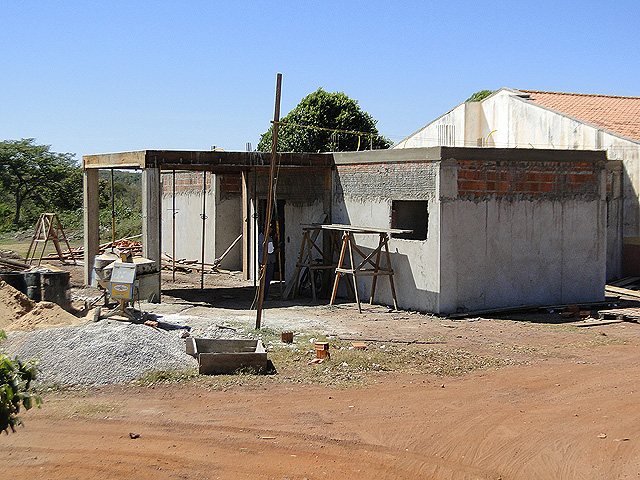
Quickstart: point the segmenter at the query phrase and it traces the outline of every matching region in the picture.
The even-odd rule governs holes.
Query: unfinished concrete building
[[[395,145],[394,149],[440,146],[506,148],[526,148],[590,150],[603,150],[607,152],[611,170],[609,177],[612,187],[608,189],[607,206],[607,278],[611,280],[626,276],[640,276],[640,160],[640,97],[627,97],[524,90],[502,88],[480,101],[462,103]]]
[[[599,301],[604,298],[606,259],[606,206],[607,184],[606,152],[580,151],[433,147],[425,148],[322,154],[280,154],[276,196],[282,232],[285,281],[293,278],[302,239],[302,225],[318,222],[414,231],[389,241],[399,308],[445,313],[501,307]],[[85,157],[85,274],[87,279],[97,247],[97,168],[139,168],[143,170],[143,241],[145,256],[159,262],[161,251],[169,251],[175,211],[177,257],[200,258],[203,204],[205,209],[205,258],[211,262],[241,233],[243,242],[225,266],[242,269],[245,278],[255,278],[257,225],[267,195],[269,155],[253,152],[197,152],[145,151]],[[391,305],[391,293],[382,281],[379,300]],[[362,297],[368,295],[372,282],[366,277],[358,283]],[[356,237],[362,249],[371,249],[366,236]]]

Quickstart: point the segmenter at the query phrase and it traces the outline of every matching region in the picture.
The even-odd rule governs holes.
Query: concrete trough
[[[241,369],[254,370],[258,372],[266,372],[267,364],[267,355],[264,345],[261,340],[240,340],[200,339],[191,337],[186,339],[186,353],[195,357],[199,361],[199,374],[231,374]]]

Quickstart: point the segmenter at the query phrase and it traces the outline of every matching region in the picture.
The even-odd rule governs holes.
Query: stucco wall
[[[455,184],[457,195],[441,196],[440,236],[441,244],[440,312],[447,313],[508,306],[577,303],[603,300],[606,269],[606,177],[603,163],[554,161],[536,162],[505,159],[505,161],[457,161]],[[452,181],[451,177],[442,176],[444,181]]]
[[[604,214],[601,202],[580,200],[548,201],[510,201],[493,198],[481,201],[459,200],[443,203],[441,216],[442,254],[440,312],[452,312],[522,305],[546,305],[599,301],[604,299],[605,268],[604,233]]]
[[[221,187],[220,183],[226,176],[207,174],[207,185],[205,203],[205,263],[211,263],[222,254],[242,230],[242,221],[241,194],[236,190],[229,191],[227,184]],[[176,177],[176,187],[175,204],[176,208],[175,225],[176,245],[175,254],[176,258],[185,258],[189,260],[200,260],[202,256],[202,217],[203,197],[202,188],[203,176],[202,172],[177,172]],[[173,254],[173,190],[172,183],[173,177],[171,173],[163,173],[162,178],[163,185],[162,206],[162,251]],[[221,265],[222,269],[241,270],[241,241],[228,253]]]
[[[334,174],[335,190],[332,209],[334,223],[379,228],[391,228],[391,209],[393,200],[426,200],[429,214],[427,240],[417,240],[391,239],[389,243],[390,256],[394,275],[395,288],[399,306],[404,309],[424,311],[438,311],[439,251],[439,224],[438,187],[439,164],[435,162],[417,162],[401,163],[388,162],[372,164],[337,165]],[[382,275],[377,281],[375,303],[394,305],[388,278]],[[355,235],[356,243],[367,254],[378,245],[379,237],[375,235]],[[371,277],[360,277],[358,281],[360,298],[368,301],[371,291]],[[352,281],[351,276],[342,276],[340,294],[345,294],[344,281]]]
[[[333,210],[333,223],[382,228],[391,228],[391,205],[393,200],[422,199],[428,202],[428,234],[426,240],[392,239],[389,244],[398,303],[401,308],[443,313],[528,304],[532,305],[598,301],[604,298],[606,243],[606,182],[604,155],[599,163],[561,160],[557,161],[525,161],[526,154],[508,159],[508,151],[500,153],[504,160],[483,161],[478,159],[458,160],[453,158],[437,161],[388,161],[402,156],[381,153],[371,154],[369,162],[347,163],[356,155],[342,154],[337,156]],[[378,302],[391,305],[392,299],[388,280],[381,276],[376,296]],[[356,235],[357,244],[368,253],[377,245],[377,236]],[[359,278],[360,298],[369,299],[371,278]],[[406,153],[416,158],[420,152]]]

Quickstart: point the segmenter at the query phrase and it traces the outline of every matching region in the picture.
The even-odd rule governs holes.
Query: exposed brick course
[[[490,196],[502,197],[504,196],[537,197],[545,195],[551,195],[559,197],[578,195],[598,196],[598,171],[601,167],[589,163],[553,162],[500,162],[458,161],[458,197],[475,199]]]
[[[233,175],[229,174],[223,174],[219,175],[220,179],[220,187],[221,193],[226,194],[241,194],[241,175],[237,174]]]
[[[177,172],[175,176],[176,182],[175,190],[176,194],[201,192],[203,188],[203,172]],[[173,174],[164,172],[162,175],[162,183],[163,195],[170,195],[173,191]],[[210,191],[213,175],[207,172],[206,179],[206,189]]]

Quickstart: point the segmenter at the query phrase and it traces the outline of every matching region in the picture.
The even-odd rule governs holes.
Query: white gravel
[[[181,329],[167,331],[147,326],[112,320],[103,320],[99,322],[71,327],[46,329],[27,332],[12,332],[0,346],[10,356],[16,355],[23,360],[34,358],[39,360],[39,372],[37,383],[45,385],[96,385],[126,382],[140,378],[153,371],[174,370],[179,371],[197,367],[197,361],[185,353],[185,341],[179,336],[185,331]]]

